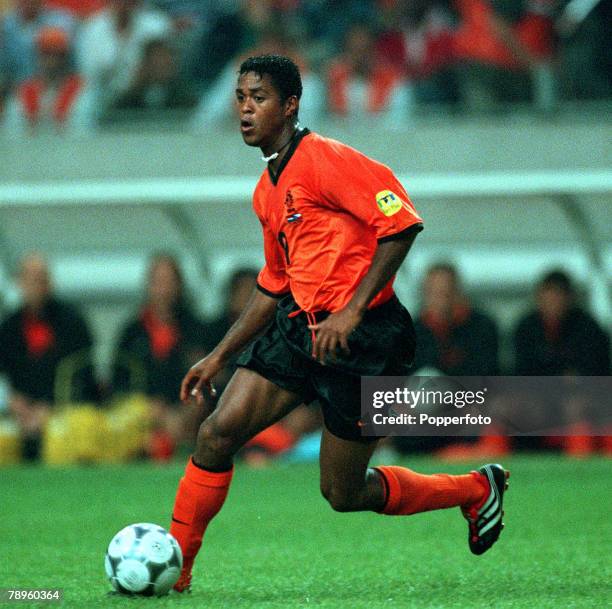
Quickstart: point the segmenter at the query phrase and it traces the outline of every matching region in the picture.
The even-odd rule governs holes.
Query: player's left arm
[[[370,303],[391,279],[402,263],[422,226],[422,220],[414,208],[406,192],[390,169],[346,147],[332,145],[323,148],[317,158],[317,171],[312,172],[319,179],[316,188],[322,199],[332,206],[352,215],[362,222],[364,226],[375,232],[378,242],[370,267],[361,280],[348,304],[342,309],[333,313],[320,323],[310,326],[316,333],[313,355],[322,362],[329,356],[333,357],[338,348],[348,352],[348,336],[359,325]]]
[[[418,232],[409,230],[393,239],[379,243],[374,255],[370,268],[359,284],[351,299],[344,308],[330,315],[324,321],[308,327],[316,332],[313,355],[322,364],[328,356],[333,358],[338,348],[349,353],[348,338],[351,333],[360,323],[371,301],[385,286],[398,270],[408,253],[415,239]]]

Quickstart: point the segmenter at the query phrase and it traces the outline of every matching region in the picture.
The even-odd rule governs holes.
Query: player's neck
[[[294,138],[298,130],[297,124],[290,124],[285,127],[272,146],[263,148],[261,149],[263,154],[263,160],[269,163],[270,168],[274,171],[279,167],[283,159],[287,153]]]

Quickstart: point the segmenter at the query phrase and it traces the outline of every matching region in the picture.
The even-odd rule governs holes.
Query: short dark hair
[[[456,286],[460,281],[459,274],[456,266],[450,262],[446,261],[438,261],[429,266],[425,275],[429,276],[434,273],[438,272],[442,272],[448,274],[452,279]]]
[[[572,281],[568,273],[561,269],[555,269],[546,273],[540,281],[539,286],[540,289],[555,288],[569,295],[573,295],[575,291]]]
[[[238,74],[242,75],[252,71],[261,77],[265,74],[269,75],[274,87],[280,95],[281,101],[285,101],[290,97],[295,95],[299,101],[302,94],[302,82],[300,72],[298,66],[289,58],[285,56],[268,54],[266,55],[252,56],[241,63]]]

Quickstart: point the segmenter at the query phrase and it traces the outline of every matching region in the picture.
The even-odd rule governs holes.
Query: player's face
[[[290,100],[281,103],[280,95],[274,87],[269,76],[265,74],[260,76],[252,71],[239,76],[236,91],[236,106],[240,122],[240,130],[244,141],[247,145],[259,147],[264,150],[273,148],[286,125],[287,119],[292,113]]]

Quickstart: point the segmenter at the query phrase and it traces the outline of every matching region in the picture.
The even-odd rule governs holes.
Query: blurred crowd
[[[61,462],[69,459],[67,446],[78,447],[80,459],[106,460],[114,449],[116,459],[138,458],[169,459],[179,451],[191,451],[199,424],[214,409],[218,399],[208,396],[204,407],[178,403],[179,384],[190,365],[212,350],[244,308],[256,285],[257,271],[245,267],[234,272],[228,282],[224,310],[217,319],[201,320],[191,304],[178,261],[166,252],[154,255],[149,262],[140,306],[119,331],[108,379],[97,378],[93,362],[93,337],[87,321],[74,305],[57,298],[46,260],[35,252],[22,258],[17,277],[22,304],[0,323],[0,372],[9,382],[5,420],[12,421],[15,458]],[[442,261],[431,266],[424,276],[421,309],[414,314],[418,342],[414,374],[464,376],[518,375],[523,376],[603,376],[611,374],[610,337],[580,303],[579,295],[569,275],[561,269],[548,271],[535,286],[533,304],[525,303],[525,311],[512,332],[513,366],[502,367],[499,354],[500,334],[495,320],[472,303],[464,291],[457,267]],[[576,433],[554,438],[511,438],[505,432],[460,441],[456,438],[395,438],[392,447],[401,452],[433,451],[441,457],[465,459],[498,456],[517,448],[556,448],[576,457],[598,451],[612,454],[612,437],[592,436],[583,420]],[[242,455],[249,463],[259,464],[277,456],[306,459],[317,455],[321,419],[317,405],[301,405],[284,420],[261,433],[244,448]],[[214,381],[220,395],[234,370],[232,363]],[[70,410],[81,414],[67,419],[65,413]],[[5,455],[0,436],[0,464]]]
[[[460,377],[474,377],[504,375],[549,377],[554,376],[609,376],[612,372],[610,336],[580,303],[579,294],[569,274],[561,269],[552,269],[544,274],[534,288],[533,302],[516,322],[509,337],[503,337],[494,318],[474,305],[463,289],[458,269],[450,263],[442,262],[431,266],[426,273],[422,288],[422,305],[415,320],[417,340],[414,374],[426,376],[437,374]],[[551,437],[525,436],[512,437],[509,430],[499,427],[478,438],[428,437],[401,437],[393,440],[400,452],[433,451],[441,458],[465,460],[503,456],[515,448],[536,449],[556,449],[573,456],[585,456],[599,451],[612,455],[612,437],[590,435],[587,412],[570,412],[574,405],[569,394],[568,400],[548,405],[556,411],[557,428],[566,435]],[[515,404],[516,400],[528,401],[534,398],[515,392],[493,415],[494,423],[510,419],[509,410],[525,412],[529,406]],[[501,364],[500,345],[504,338],[511,340],[512,362],[506,366]],[[533,409],[541,409],[541,403],[533,401]]]
[[[612,97],[612,64],[608,44],[612,1],[601,0],[217,0],[0,0],[0,112],[5,131],[16,136],[43,129],[77,132],[91,131],[106,121],[172,110],[184,110],[193,129],[204,129],[230,116],[233,82],[240,59],[256,53],[281,53],[291,56],[302,68],[305,84],[301,116],[307,124],[325,116],[342,118],[379,117],[392,126],[407,123],[418,113],[437,106],[476,114],[501,111],[511,102],[524,102],[543,112],[552,112],[561,99],[599,99]]]

